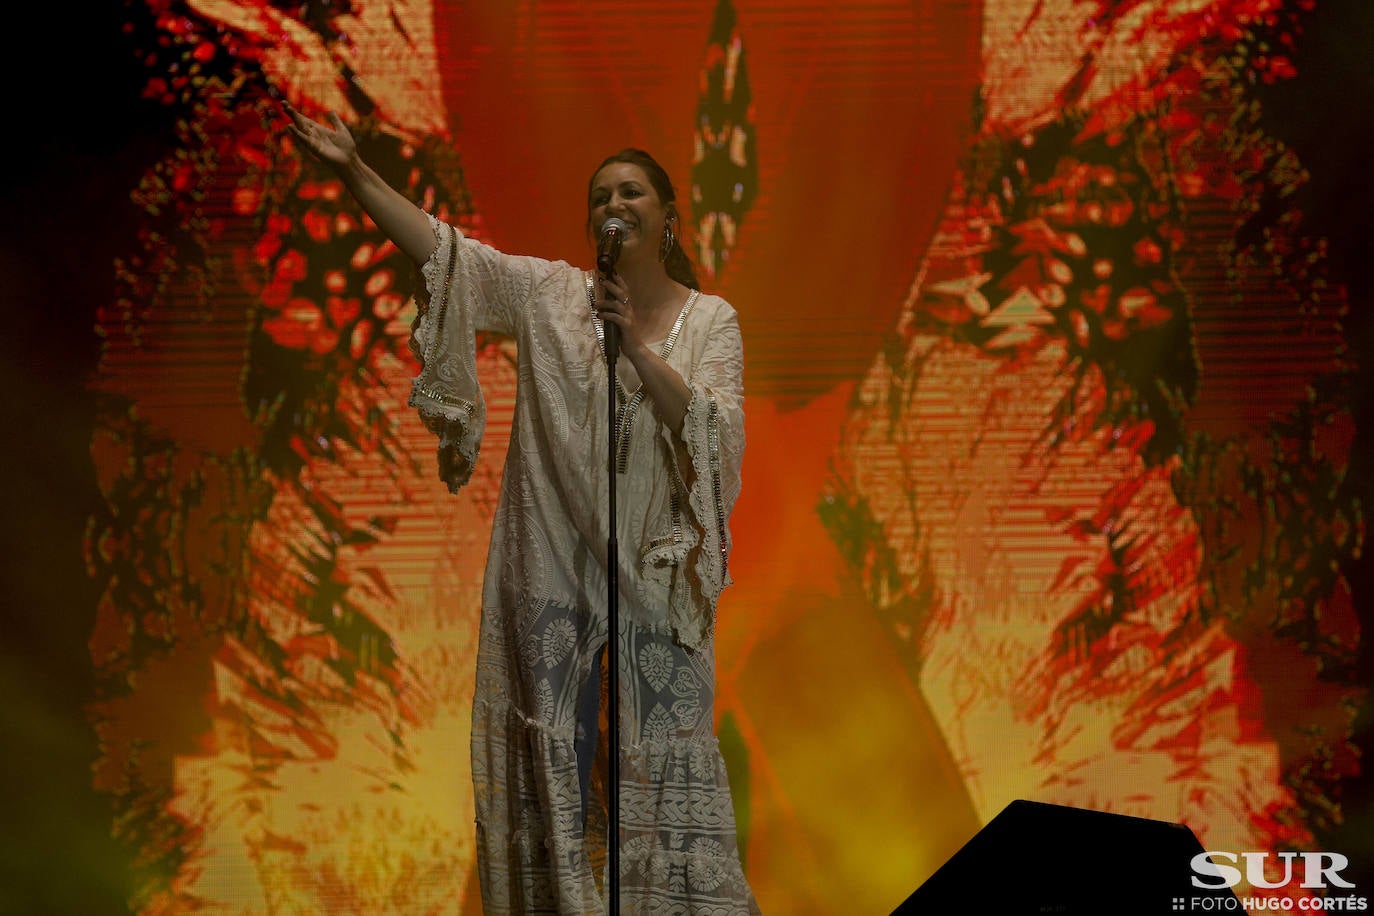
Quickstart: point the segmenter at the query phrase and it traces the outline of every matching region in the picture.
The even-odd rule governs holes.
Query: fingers
[[[349,153],[354,146],[351,134],[339,114],[332,110],[328,112],[328,119],[332,122],[333,127],[311,119],[282,99],[282,104],[289,118],[286,126],[301,148],[317,159],[333,164]]]
[[[597,313],[602,316],[613,315],[622,316],[624,305],[617,299],[606,297],[598,297],[597,302]]]
[[[312,123],[302,116],[297,112],[291,111],[293,121],[286,125],[289,132],[297,141],[300,147],[316,157],[320,155],[318,140],[308,129]]]
[[[617,279],[603,277],[601,283],[601,291],[596,300],[597,314],[603,321],[616,326],[622,330],[624,340],[630,340],[634,333],[634,316],[628,289]]]
[[[313,153],[316,152],[318,138],[314,134],[315,130],[321,129],[319,125],[283,100],[282,104],[290,119],[286,126],[290,132],[305,148]]]
[[[629,290],[617,275],[605,276],[604,274],[600,279],[604,297],[622,302],[628,303],[630,299]]]
[[[308,137],[311,128],[325,135],[330,132],[329,128],[303,114],[288,102],[283,99],[281,104],[293,123],[287,126],[294,128],[295,133],[303,138]],[[328,115],[335,131],[345,134],[349,134],[348,127],[337,112],[330,110]]]
[[[295,126],[299,128],[310,123],[312,123],[310,119],[285,100],[282,100],[281,104]]]
[[[299,146],[314,155],[315,151],[312,139],[302,128],[295,123],[288,123],[286,126],[288,131],[296,140]]]

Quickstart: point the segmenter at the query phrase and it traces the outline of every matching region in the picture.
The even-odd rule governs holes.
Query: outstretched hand
[[[351,133],[337,113],[332,111],[328,114],[334,126],[328,127],[302,114],[287,103],[282,103],[291,120],[288,128],[296,138],[300,146],[317,159],[335,168],[340,168],[348,164],[356,155],[356,144]]]
[[[351,132],[337,113],[329,112],[332,127],[314,121],[283,101],[284,109],[291,119],[288,128],[298,144],[307,154],[331,167],[344,186],[387,238],[417,264],[425,264],[436,247],[437,237],[429,216],[412,201],[389,185],[363,161]]]

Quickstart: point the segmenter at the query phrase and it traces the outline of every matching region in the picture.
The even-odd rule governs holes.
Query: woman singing
[[[617,563],[621,912],[751,914],[759,910],[740,867],[727,774],[713,734],[714,657],[713,628],[717,597],[728,583],[729,515],[739,491],[744,442],[741,338],[735,311],[724,299],[702,293],[678,237],[674,187],[649,154],[629,149],[607,158],[591,176],[587,202],[588,232],[614,216],[625,224],[619,258],[611,275],[496,251],[419,209],[360,160],[352,136],[336,114],[329,127],[288,108],[298,145],[331,167],[379,228],[418,265],[423,281],[410,345],[422,364],[408,401],[438,438],[440,476],[455,491],[472,473],[486,416],[476,372],[475,332],[488,330],[516,340],[519,390],[486,567],[472,727],[472,758],[482,899],[486,913],[601,913],[606,908],[593,867],[605,847],[593,768],[598,732],[600,661],[608,636],[608,561]],[[603,342],[608,324],[619,330],[616,557],[608,559],[608,375]]]

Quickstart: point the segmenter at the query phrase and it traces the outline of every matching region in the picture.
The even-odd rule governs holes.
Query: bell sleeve
[[[742,376],[743,364],[742,342],[736,312],[724,303],[709,328],[703,353],[685,380],[691,393],[680,435],[663,426],[676,491],[686,496],[681,500],[682,520],[688,548],[683,564],[672,583],[670,595],[670,622],[683,646],[696,650],[708,639],[714,627],[718,596],[732,581],[729,574],[730,535],[729,520],[741,487],[741,470],[745,439]]]
[[[439,476],[453,493],[469,481],[477,460],[487,414],[476,370],[476,332],[488,331],[520,339],[526,328],[531,301],[554,270],[554,264],[536,258],[509,256],[464,235],[455,227],[428,214],[437,244],[429,259],[418,267],[421,282],[417,284],[416,311],[409,340],[410,350],[421,366],[407,401],[438,440]]]

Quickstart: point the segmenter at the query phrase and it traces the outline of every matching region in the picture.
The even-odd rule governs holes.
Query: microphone
[[[624,234],[629,226],[622,220],[615,217],[609,217],[601,225],[596,262],[598,270],[605,276],[614,276],[616,264],[620,254]],[[619,342],[619,327],[610,321],[603,321],[604,347],[608,364],[613,366],[618,356]]]

